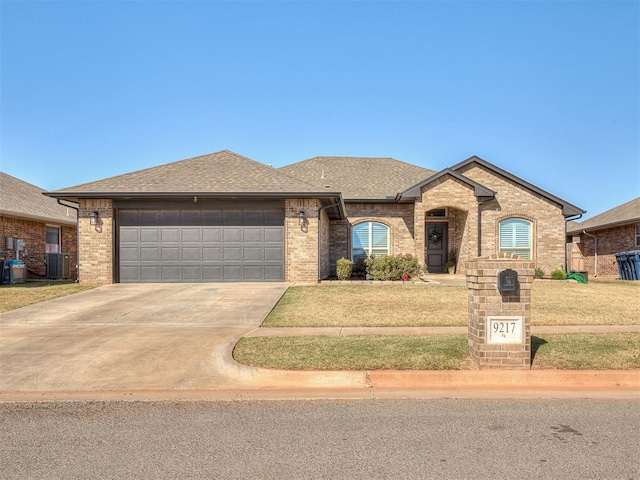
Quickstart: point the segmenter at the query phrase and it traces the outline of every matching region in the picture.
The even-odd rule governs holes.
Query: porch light
[[[90,215],[90,225],[95,226],[99,224],[99,212],[97,211],[93,211]]]
[[[300,211],[299,214],[299,225],[303,228],[306,222],[306,217],[304,211]]]

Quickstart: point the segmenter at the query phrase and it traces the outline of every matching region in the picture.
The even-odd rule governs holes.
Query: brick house
[[[572,270],[581,271],[586,271],[593,277],[618,277],[619,275],[615,253],[640,250],[640,197],[635,199],[602,213],[582,222],[569,222],[567,229],[570,245],[570,266]]]
[[[4,173],[0,172],[0,243],[0,251],[4,252],[7,259],[16,259],[16,242],[8,239],[23,239],[27,252],[26,256],[20,255],[20,259],[25,261],[28,278],[46,277],[45,254],[68,254],[70,267],[68,278],[77,278],[77,214],[72,204],[68,207],[59,204],[55,199],[43,195],[44,189],[30,184]]]
[[[52,197],[79,202],[80,270],[82,283],[141,282],[251,281],[315,282],[331,275],[340,257],[355,259],[382,254],[412,254],[433,273],[442,272],[451,252],[456,252],[458,272],[463,273],[465,260],[501,252],[516,253],[533,261],[548,272],[565,264],[566,221],[585,211],[475,156],[444,170],[437,172],[389,158],[317,157],[277,169],[226,150],[48,193]]]

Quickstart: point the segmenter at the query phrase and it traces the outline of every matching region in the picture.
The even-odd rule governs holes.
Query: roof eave
[[[10,216],[11,217],[39,221],[45,223],[61,225],[77,226],[77,220],[75,216],[71,220],[64,219],[44,216],[12,211],[6,210],[0,210],[0,215]]]
[[[605,224],[601,224],[593,226],[583,226],[578,224],[577,228],[568,231],[567,233],[582,233],[583,231],[590,232],[623,226],[628,225],[633,225],[640,222],[640,217],[635,219],[630,219],[613,222]]]
[[[494,165],[479,157],[474,155],[451,167],[451,169],[456,171],[467,165],[475,162],[484,167],[510,180],[515,182],[528,189],[536,193],[561,206],[563,215],[565,218],[567,217],[584,214],[586,211],[522,179]]]

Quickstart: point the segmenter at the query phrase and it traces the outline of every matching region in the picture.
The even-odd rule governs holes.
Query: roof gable
[[[399,195],[402,197],[417,198],[421,196],[421,188],[447,175],[459,180],[474,189],[474,195],[477,197],[493,197],[497,193],[470,179],[450,168],[448,168],[441,171],[406,190]]]
[[[21,218],[26,218],[46,222],[61,224],[76,225],[77,221],[77,216],[75,210],[61,205],[54,199],[43,195],[44,189],[28,183],[0,171],[0,214],[8,215]]]
[[[264,194],[299,194],[328,193],[312,185],[287,175],[271,167],[227,150],[187,159],[71,187],[49,192],[52,197],[77,197],[82,198],[102,196],[111,197],[131,196],[196,195],[203,196],[221,194],[259,195]]]
[[[473,156],[451,167],[451,169],[458,171],[471,164],[475,163],[494,173],[512,181],[529,190],[561,206],[563,215],[566,217],[577,215],[581,215],[586,212],[578,207],[522,179],[492,164],[477,156]]]
[[[573,233],[580,232],[584,230],[589,231],[612,227],[625,224],[636,223],[640,223],[640,197],[613,208],[582,222],[572,222],[568,228],[568,233]]]
[[[397,194],[415,183],[416,179],[432,175],[434,171],[391,158],[385,157],[355,157],[319,156],[279,168],[279,171],[313,184],[319,188],[341,192],[345,200],[358,201],[386,201],[393,200]]]

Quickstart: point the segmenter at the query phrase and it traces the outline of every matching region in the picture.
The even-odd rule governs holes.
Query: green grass
[[[378,285],[338,285],[334,286],[291,287],[261,326],[266,327],[315,327],[466,326],[468,322],[467,288],[436,285],[422,286]],[[640,282],[592,282],[586,285],[568,281],[541,281],[534,281],[532,289],[532,325],[640,325]]]
[[[574,333],[570,334],[550,334],[532,338],[532,349],[535,353],[534,360],[534,369],[561,369],[576,370],[591,369],[600,370],[607,369],[618,370],[635,369],[640,368],[640,334],[630,333],[587,334]]]
[[[435,336],[313,336],[291,337],[250,337],[241,339],[234,349],[234,357],[237,361],[248,365],[291,370],[355,370],[372,369],[451,370],[471,368],[467,352],[467,338],[463,335],[439,335]]]
[[[463,335],[434,335],[430,336],[314,336],[292,337],[250,337],[241,339],[235,347],[233,354],[237,362],[252,366],[292,370],[459,370],[474,368],[468,354],[467,337]],[[623,370],[640,368],[640,333],[612,333],[608,334],[551,334],[532,338],[533,369],[566,369]]]
[[[15,285],[4,285],[0,286],[0,313],[60,297],[69,295],[90,289],[95,287],[89,286],[82,286],[76,283],[40,282],[26,282],[28,283]]]

